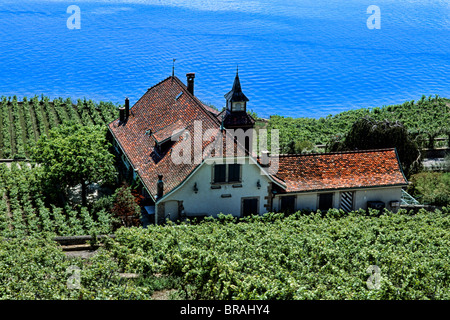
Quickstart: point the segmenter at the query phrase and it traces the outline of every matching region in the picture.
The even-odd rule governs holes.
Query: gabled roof
[[[201,150],[195,150],[194,145],[194,127],[195,121],[201,121],[203,134],[208,128],[220,134],[220,123],[204,106],[196,97],[189,93],[185,85],[176,77],[169,77],[150,88],[136,103],[130,110],[130,115],[125,124],[119,124],[119,119],[115,120],[108,125],[111,132],[143,182],[150,194],[155,198],[157,191],[157,175],[162,173],[164,182],[164,194],[170,191],[185,179],[195,168],[200,163],[194,159],[197,155],[192,151],[190,163],[177,164],[172,161],[171,152],[183,140],[171,142],[170,146],[161,150],[155,149],[155,142],[167,140],[171,135],[170,129],[178,130],[184,129],[183,135],[187,133],[191,138],[192,150],[208,154],[208,148],[212,148],[213,137],[210,141],[203,141],[202,137],[196,137],[198,141],[202,141]]]
[[[299,192],[369,187],[392,186],[402,186],[408,184],[400,166],[396,150],[392,149],[383,149],[315,154],[289,155],[280,155],[278,158],[278,172],[274,175],[283,181],[286,186],[285,192]]]

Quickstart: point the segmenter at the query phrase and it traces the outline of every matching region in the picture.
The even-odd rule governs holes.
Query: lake
[[[221,109],[225,103],[224,94],[231,89],[238,65],[242,89],[249,99],[248,107],[264,118],[276,114],[294,117],[321,117],[360,107],[374,107],[420,99],[422,95],[436,95],[450,97],[450,1],[362,0],[337,1],[307,0],[282,1],[278,0],[252,0],[248,1],[224,0],[75,1],[57,0],[49,1],[27,0],[21,2],[1,0],[0,8],[0,95],[34,96],[43,94],[52,97],[86,98],[122,103],[127,95],[132,105],[153,85],[171,75],[173,59],[175,59],[175,74],[184,81],[186,73],[195,71],[195,95],[204,102],[212,104]],[[67,22],[72,13],[66,10],[71,4],[80,8],[80,29],[68,29]],[[367,12],[367,8],[372,5],[379,7],[380,29],[370,29],[367,22],[375,12]]]

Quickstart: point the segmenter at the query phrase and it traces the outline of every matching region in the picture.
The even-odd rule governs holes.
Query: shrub
[[[133,190],[128,185],[123,185],[122,187],[118,188],[114,194],[115,200],[112,210],[114,217],[118,218],[121,226],[138,226],[140,223],[140,211],[141,213],[140,204],[142,197],[137,192]]]
[[[413,175],[410,180],[412,184],[408,188],[408,192],[420,202],[424,204],[437,205],[443,206],[449,204],[450,204],[450,173],[446,172],[445,173],[439,172],[424,172],[417,174]]]

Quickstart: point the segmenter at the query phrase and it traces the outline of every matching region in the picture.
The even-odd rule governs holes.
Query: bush
[[[420,203],[433,205],[444,206],[450,204],[450,173],[446,172],[445,173],[439,172],[422,172],[414,175],[410,178],[411,184],[408,188],[407,192],[417,199]]]
[[[128,185],[124,185],[117,189],[114,195],[115,201],[113,206],[112,211],[113,216],[119,219],[121,226],[125,226],[127,227],[140,225],[140,212],[141,214],[140,204],[142,197],[137,192],[133,190]]]

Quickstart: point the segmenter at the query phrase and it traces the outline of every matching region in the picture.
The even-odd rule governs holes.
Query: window
[[[248,216],[254,214],[258,214],[258,198],[242,198],[242,215],[243,217]]]
[[[234,103],[233,104],[233,110],[231,111],[244,111],[244,103],[242,102],[236,102]]]
[[[218,164],[214,165],[214,182],[217,183],[221,183],[226,182],[226,165],[224,164]]]
[[[295,201],[296,197],[294,196],[283,196],[282,198],[281,196],[280,210],[281,212],[290,213],[294,213],[295,211]]]
[[[324,194],[319,194],[319,204],[318,209],[322,211],[328,210],[329,209],[333,207],[333,193],[322,193]]]
[[[240,164],[229,164],[228,167],[228,182],[240,182]]]
[[[241,180],[241,165],[239,164],[216,164],[214,165],[213,174],[213,183],[229,183],[240,182]]]

